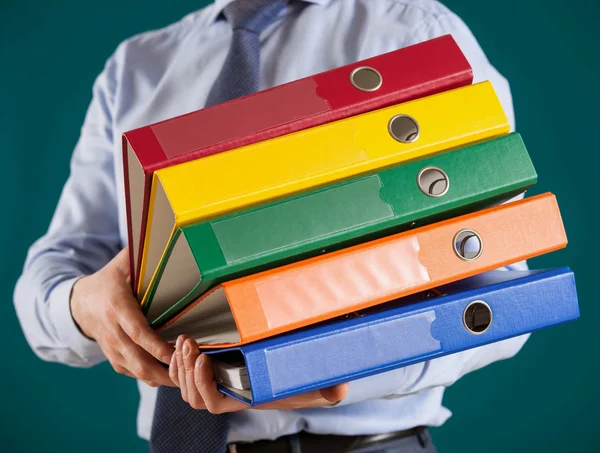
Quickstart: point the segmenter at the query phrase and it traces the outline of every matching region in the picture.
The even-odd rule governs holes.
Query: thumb
[[[333,403],[336,403],[340,401],[345,398],[349,390],[349,384],[347,383],[340,384],[320,390],[322,397],[327,400]]]

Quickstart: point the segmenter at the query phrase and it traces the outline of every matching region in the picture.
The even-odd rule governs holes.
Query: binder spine
[[[236,348],[245,355],[252,392],[252,406],[364,377],[517,336],[577,318],[579,314],[574,276],[567,267],[520,279],[517,285],[502,283],[486,288],[466,291],[458,294],[378,313],[310,329]],[[491,315],[489,324],[469,325],[468,310],[474,304],[481,304],[482,308],[488,307]],[[233,397],[244,400],[227,389],[221,389]]]

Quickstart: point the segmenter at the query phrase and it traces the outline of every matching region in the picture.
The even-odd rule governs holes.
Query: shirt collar
[[[220,14],[227,5],[236,0],[215,0],[210,15],[209,19],[209,23],[213,23],[216,21]],[[327,6],[333,0],[301,0],[307,3],[309,3],[321,6]]]

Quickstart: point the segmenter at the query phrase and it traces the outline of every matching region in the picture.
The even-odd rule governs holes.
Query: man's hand
[[[119,373],[140,379],[155,387],[162,385],[174,386],[166,370],[153,358],[169,364],[174,349],[151,329],[131,290],[128,251],[126,247],[111,261],[95,274],[81,278],[74,284],[71,299],[71,312],[75,321],[85,335],[96,341],[115,370]]]
[[[200,354],[197,344],[194,340],[181,335],[177,341],[176,350],[171,360],[169,374],[174,383],[181,388],[182,398],[196,409],[206,409],[215,414],[238,411],[249,408],[248,406],[223,394],[217,390],[217,384],[214,378],[211,361],[206,354]],[[253,409],[274,410],[287,410],[328,406],[342,400],[348,392],[348,384],[345,383],[317,391],[311,392],[255,407]]]

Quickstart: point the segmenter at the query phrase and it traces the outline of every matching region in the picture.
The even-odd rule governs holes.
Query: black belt
[[[385,434],[352,436],[330,435],[320,435],[308,433],[303,431],[295,435],[281,437],[274,440],[263,440],[250,443],[233,443],[228,445],[228,453],[292,453],[292,451],[299,451],[303,453],[348,453],[363,448],[417,435],[420,443],[424,446],[423,432],[427,431],[425,427],[416,427],[414,428]],[[291,449],[295,442],[301,448]]]

